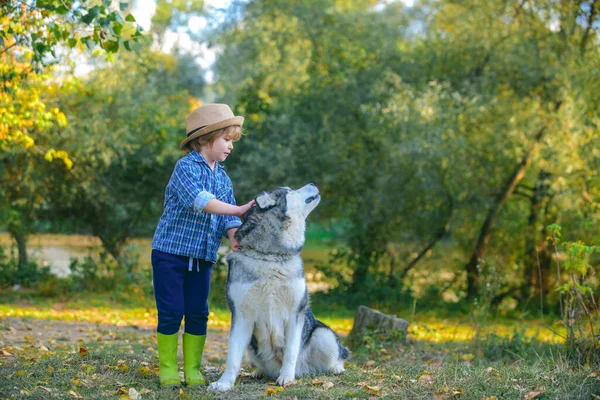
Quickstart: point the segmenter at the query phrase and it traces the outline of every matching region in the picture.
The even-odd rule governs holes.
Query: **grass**
[[[158,384],[156,352],[146,343],[140,342],[116,346],[97,343],[76,343],[58,344],[50,350],[38,347],[33,343],[17,348],[9,346],[2,349],[0,372],[0,396],[11,398],[90,398],[98,399],[135,398],[137,392],[145,399],[213,398],[218,399],[253,399],[266,397],[307,399],[318,398],[328,399],[351,398],[431,398],[435,399],[456,398],[479,399],[510,398],[570,398],[590,399],[600,391],[600,384],[598,372],[588,368],[573,369],[558,356],[537,358],[530,362],[511,362],[456,358],[448,347],[438,347],[436,352],[432,351],[431,344],[416,342],[403,346],[382,347],[355,353],[354,359],[346,364],[347,371],[339,376],[328,375],[304,376],[294,385],[279,390],[269,379],[259,380],[251,378],[249,366],[245,365],[238,383],[233,390],[225,394],[207,393],[204,388],[160,388]],[[209,381],[217,380],[224,367],[224,359],[204,363],[205,374]]]
[[[440,309],[416,307],[410,310],[391,310],[410,321],[408,340],[405,344],[373,332],[354,350],[345,373],[340,376],[326,375],[303,377],[294,385],[279,389],[268,380],[256,380],[250,377],[250,368],[246,363],[237,386],[226,394],[207,393],[204,388],[162,388],[158,387],[156,341],[154,332],[157,320],[154,302],[140,286],[106,293],[79,293],[59,294],[50,298],[34,290],[0,291],[0,398],[66,398],[100,399],[104,398],[181,399],[185,398],[252,399],[264,397],[310,399],[366,398],[483,399],[505,398],[509,399],[600,398],[600,371],[590,366],[574,369],[564,358],[564,345],[559,337],[548,328],[560,331],[560,326],[552,324],[548,327],[534,319],[494,318],[484,313],[465,315],[447,313]],[[204,358],[203,367],[209,381],[217,380],[225,365],[227,332],[230,322],[228,310],[213,305],[209,320],[210,345],[219,344]],[[314,310],[317,317],[342,335],[344,341],[352,326],[354,310],[337,306],[325,296],[315,296]],[[303,251],[307,273],[317,273],[315,266],[327,259],[329,244],[319,237],[313,237]],[[66,245],[63,235],[37,235],[31,242],[34,246]],[[70,245],[93,253],[99,244],[89,237],[71,238]],[[137,239],[132,242],[139,247],[143,266],[149,252],[149,239]],[[23,328],[24,335],[14,334],[18,323]],[[0,245],[8,239],[0,234]],[[431,276],[423,281],[431,284]]]

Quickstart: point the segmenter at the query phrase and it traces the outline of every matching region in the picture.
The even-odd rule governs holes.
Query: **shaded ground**
[[[597,399],[600,392],[600,372],[591,367],[575,369],[558,356],[511,360],[503,356],[496,359],[479,359],[474,354],[473,342],[439,343],[410,340],[408,346],[399,346],[374,340],[370,345],[354,352],[352,361],[346,363],[346,372],[339,376],[329,374],[300,377],[294,385],[284,388],[276,387],[270,379],[255,379],[250,376],[251,369],[245,363],[237,386],[228,393],[208,393],[204,387],[159,388],[154,328],[149,326],[140,328],[97,323],[44,320],[27,317],[2,317],[0,321],[0,398],[35,399],[251,399],[270,397],[296,399],[382,398],[441,399],[574,399]],[[217,381],[225,365],[228,331],[224,329],[210,329],[203,365],[204,373],[209,381]]]
[[[32,346],[41,350],[52,350],[58,345],[85,346],[90,343],[101,343],[107,345],[121,345],[125,346],[133,344],[148,345],[147,351],[156,353],[156,335],[155,330],[150,328],[128,327],[82,322],[57,321],[7,317],[9,318],[0,318],[0,348]],[[208,362],[222,359],[226,353],[229,334],[228,330],[217,330],[213,329],[209,331],[204,354],[204,359]],[[182,357],[181,345],[179,351]]]

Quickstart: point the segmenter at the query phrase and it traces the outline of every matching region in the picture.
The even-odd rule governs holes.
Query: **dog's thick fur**
[[[277,384],[284,385],[303,374],[332,372],[338,375],[344,371],[344,361],[350,357],[348,350],[341,345],[338,335],[314,317],[308,305],[308,294],[300,252],[304,243],[305,221],[309,213],[318,205],[320,199],[317,187],[310,184],[296,191],[286,188],[279,188],[256,197],[256,202],[235,236],[241,247],[240,252],[228,255],[227,299],[232,316],[227,365],[220,379],[210,385],[209,390],[228,390],[232,388],[240,370],[244,352],[247,347],[249,358],[256,369],[252,376],[259,377],[263,375],[277,379]]]

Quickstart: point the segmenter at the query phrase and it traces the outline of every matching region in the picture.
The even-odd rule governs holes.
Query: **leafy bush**
[[[46,266],[41,266],[36,263],[31,261],[26,264],[20,266],[14,257],[9,257],[6,253],[4,248],[0,247],[0,286],[12,286],[17,284],[25,288],[30,288],[35,287],[41,282],[45,281],[51,277],[50,268]]]

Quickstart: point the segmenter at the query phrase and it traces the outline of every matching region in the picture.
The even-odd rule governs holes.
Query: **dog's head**
[[[309,184],[297,190],[281,187],[261,194],[255,198],[256,203],[247,214],[245,221],[235,234],[235,238],[243,249],[250,249],[269,254],[294,254],[299,253],[304,243],[305,221],[310,212],[315,209],[320,200],[318,188],[313,184]]]

